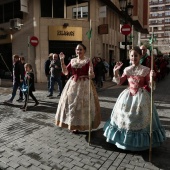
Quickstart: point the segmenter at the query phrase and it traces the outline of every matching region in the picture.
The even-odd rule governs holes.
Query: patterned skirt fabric
[[[119,96],[111,114],[110,120],[107,121],[104,127],[104,136],[106,137],[106,141],[114,144],[119,148],[127,150],[137,151],[149,149],[150,143],[150,107],[151,103],[149,93],[145,90],[140,88],[136,95],[132,96],[130,93],[129,89],[125,89]],[[160,146],[162,142],[166,139],[165,132],[165,131],[160,122],[157,111],[155,106],[153,106],[153,129],[152,136],[153,134],[152,142],[152,146],[155,147]]]
[[[64,88],[60,98],[55,118],[55,124],[60,127],[64,127],[69,129],[70,130],[79,130],[83,131],[85,130],[89,130],[89,121],[91,124],[91,129],[96,129],[100,124],[101,119],[100,112],[100,107],[97,93],[95,88],[91,80],[87,79],[78,79],[76,82],[70,78]],[[90,109],[90,115],[89,112],[89,107]],[[89,84],[89,80],[90,82],[90,87]],[[89,90],[90,88],[90,92],[89,94]],[[89,96],[90,93],[90,98]]]

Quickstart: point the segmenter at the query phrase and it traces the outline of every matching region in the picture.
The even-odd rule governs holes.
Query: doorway
[[[49,41],[49,53],[55,53],[60,54],[58,53],[63,52],[65,55],[65,64],[68,64],[72,58],[76,57],[75,53],[75,49],[77,45],[78,44],[83,42],[77,41],[72,42],[74,41]]]
[[[12,63],[12,44],[10,43],[8,44],[1,44],[0,47],[0,78],[7,79],[11,79],[11,73],[13,68]]]

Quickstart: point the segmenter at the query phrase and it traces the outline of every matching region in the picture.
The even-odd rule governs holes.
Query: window
[[[83,18],[87,18],[88,16],[88,8],[86,5],[85,7],[73,8],[73,18],[80,18],[78,19]]]
[[[166,23],[170,22],[170,19],[165,19],[165,23]]]
[[[170,16],[170,12],[165,12],[165,16]]]
[[[161,24],[162,22],[162,20],[158,20],[158,24]]]
[[[152,13],[152,17],[157,17],[158,14],[156,13]]]
[[[161,13],[159,13],[158,16],[161,17],[164,15]]]
[[[86,0],[75,0],[69,1],[71,0],[66,0],[66,12],[67,16],[66,16],[67,18],[82,19],[87,19],[88,17],[88,1]]]
[[[9,22],[9,20],[14,18],[18,18],[22,19],[23,18],[23,14],[20,10],[20,0],[15,0],[15,1],[8,3],[7,3],[0,5],[0,23]]]
[[[162,30],[162,27],[158,27],[158,30]]]
[[[41,17],[61,18],[67,18],[74,19],[72,18],[81,19],[88,18],[88,0],[52,0],[44,1],[46,0],[41,0]]]
[[[64,1],[62,0],[49,0],[47,1],[41,0],[41,17],[45,17],[56,18],[64,18]]]
[[[165,31],[170,31],[170,26],[166,27],[165,26]]]

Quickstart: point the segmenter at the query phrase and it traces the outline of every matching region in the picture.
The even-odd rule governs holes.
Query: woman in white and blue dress
[[[150,117],[151,103],[149,91],[150,91],[150,84],[151,76],[155,76],[154,71],[147,67],[140,65],[139,61],[142,54],[139,47],[134,47],[130,52],[130,57],[131,65],[125,68],[122,76],[119,76],[119,69],[122,67],[123,63],[117,62],[113,70],[114,74],[113,81],[120,85],[127,79],[129,86],[120,94],[112,111],[110,119],[105,123],[104,128],[104,134],[107,142],[115,144],[118,148],[126,150],[137,151],[145,150],[149,149],[150,145]],[[152,136],[153,134],[152,143],[152,147],[156,147],[161,145],[166,138],[165,131],[160,122],[157,111],[154,104],[153,111],[153,127]]]

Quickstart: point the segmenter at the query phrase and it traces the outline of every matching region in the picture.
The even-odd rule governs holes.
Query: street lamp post
[[[124,17],[125,23],[126,25],[128,22],[128,16],[131,16],[132,14],[133,4],[132,6],[131,2],[129,2],[126,0],[119,0],[120,8],[124,14],[125,18]],[[123,58],[127,59],[127,35],[125,35],[125,57]]]

